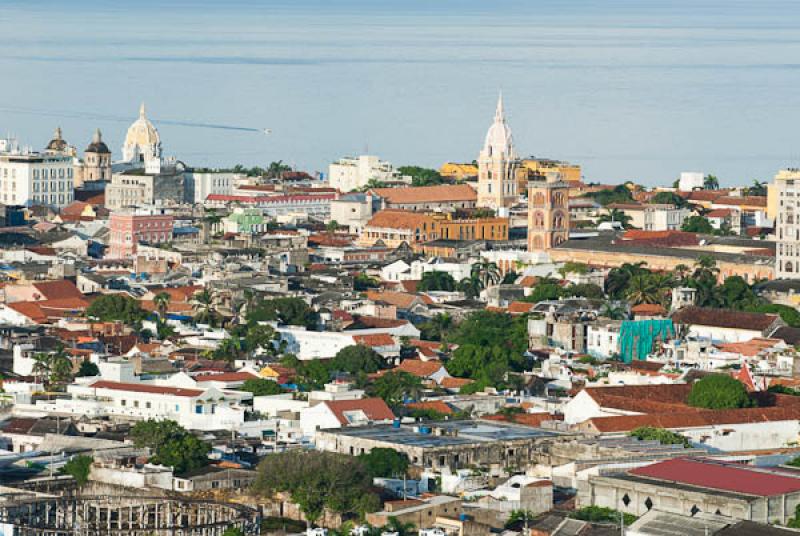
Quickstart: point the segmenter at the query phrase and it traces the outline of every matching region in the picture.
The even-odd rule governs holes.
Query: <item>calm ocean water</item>
[[[568,160],[583,164],[587,179],[601,181],[632,179],[651,184],[670,182],[684,169],[715,173],[727,184],[770,178],[781,166],[800,166],[800,1],[676,0],[581,1],[559,0],[320,0],[268,1],[142,0],[134,3],[96,0],[0,0],[0,134],[15,133],[23,143],[42,148],[60,124],[68,141],[83,149],[98,126],[117,155],[128,123],[134,119],[142,100],[161,133],[166,152],[195,165],[263,164],[279,158],[308,170],[325,170],[331,159],[368,150],[398,164],[438,165],[445,161],[475,159],[492,116],[498,90],[502,89],[519,153]],[[274,134],[162,124],[158,120],[272,129]]]

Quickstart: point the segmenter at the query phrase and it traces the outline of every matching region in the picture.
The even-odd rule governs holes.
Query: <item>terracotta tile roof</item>
[[[83,294],[78,289],[72,281],[62,280],[57,281],[39,282],[33,284],[33,286],[41,296],[41,299],[54,299],[77,298],[82,298]]]
[[[54,256],[58,254],[55,249],[50,247],[38,246],[30,246],[25,248],[28,251],[35,253],[39,255],[48,256]]]
[[[665,315],[667,311],[666,311],[664,307],[658,304],[640,304],[632,307],[631,312],[636,315],[654,316],[661,315]]]
[[[391,336],[391,335],[383,333],[385,334],[378,334],[356,335],[353,338],[357,344],[370,347],[381,347],[394,346],[397,344]]]
[[[631,210],[643,210],[648,206],[640,203],[611,203],[606,206],[607,209]]]
[[[189,313],[194,311],[194,306],[190,303],[170,300],[170,301],[167,305],[167,313],[173,313],[177,314],[184,313]],[[152,312],[157,311],[157,307],[155,301],[151,300],[140,300],[140,305],[144,310]]]
[[[407,292],[412,293],[416,293],[418,286],[421,281],[419,280],[405,280],[400,282],[400,286]]]
[[[424,361],[416,359],[404,359],[393,371],[401,372],[405,372],[421,378],[428,378],[442,369],[443,367],[442,363],[437,361]]]
[[[422,227],[423,223],[431,223],[434,221],[432,217],[424,214],[400,210],[382,210],[375,214],[367,223],[367,227],[371,227],[397,229],[404,229],[413,230]]]
[[[695,190],[690,192],[679,192],[677,193],[689,201],[702,202],[714,201],[718,198],[725,196],[730,190]]]
[[[776,470],[762,471],[742,465],[698,458],[675,458],[628,471],[633,475],[660,480],[675,482],[698,487],[765,497],[800,492],[800,479],[788,472],[782,474]]]
[[[214,381],[221,382],[233,382],[246,381],[252,379],[258,379],[258,376],[249,372],[226,372],[228,373],[198,375],[193,378],[198,383]]]
[[[523,287],[530,287],[535,286],[538,282],[539,278],[535,276],[525,276],[520,280],[519,285]]]
[[[43,311],[45,312],[57,310],[83,311],[89,306],[89,302],[87,300],[80,298],[64,298],[60,299],[55,299],[43,300],[36,302]]]
[[[627,230],[623,236],[623,242],[634,241],[641,243],[656,243],[660,245],[672,247],[683,246],[691,246],[699,244],[699,240],[696,234],[682,231],[655,231],[633,230]]]
[[[445,377],[440,381],[440,386],[446,389],[459,389],[464,386],[470,384],[474,382],[474,380],[465,378]]]
[[[205,391],[197,389],[192,389],[169,387],[135,383],[129,383],[100,380],[89,386],[96,389],[107,389],[119,391],[159,394],[194,398],[201,395]]]
[[[35,323],[39,324],[48,322],[48,318],[37,302],[16,302],[14,303],[6,304],[7,307],[28,318]]]
[[[779,407],[750,408],[727,410],[672,411],[661,413],[654,413],[642,415],[631,415],[593,418],[584,423],[599,432],[603,433],[624,432],[646,426],[670,429],[677,429],[730,424],[787,421],[795,421],[800,419],[800,407],[794,406],[777,406]]]
[[[724,309],[703,308],[693,306],[680,309],[671,316],[674,323],[693,324],[723,328],[752,330],[763,331],[772,326],[779,317],[777,314],[747,312]]]
[[[362,410],[370,421],[376,421],[393,420],[395,416],[383,399],[379,398],[364,398],[366,399],[354,400],[326,401],[321,403],[326,405],[334,414],[342,425],[347,425],[349,422],[344,413]]]
[[[725,218],[730,216],[734,213],[732,209],[714,209],[705,214],[707,218]]]
[[[333,320],[346,321],[353,321],[353,316],[349,313],[343,310],[335,309],[332,314]]]
[[[512,302],[508,307],[508,313],[512,314],[525,314],[529,313],[536,304],[532,303],[524,302]]]
[[[466,184],[459,184],[455,185],[443,185],[416,187],[386,188],[376,188],[370,191],[386,200],[388,204],[408,204],[423,203],[477,201],[477,193],[472,187]]]
[[[430,410],[445,415],[450,415],[455,413],[453,409],[450,405],[443,401],[434,400],[434,401],[415,402],[406,404],[406,408],[413,410]]]
[[[781,342],[780,339],[764,338],[754,338],[748,341],[733,343],[722,343],[714,345],[718,348],[726,352],[738,353],[748,357],[752,357],[756,356],[764,350],[772,347]]]
[[[635,385],[592,387],[583,390],[602,407],[645,413],[653,413],[671,411],[697,411],[696,408],[689,407],[686,403],[691,388],[690,384],[668,384],[664,385]]]
[[[420,301],[427,304],[432,304],[433,302],[428,296],[411,294],[407,293],[390,291],[382,291],[368,290],[366,294],[368,299],[372,301],[388,303],[402,309],[407,309],[413,306],[415,302],[419,302]]]
[[[723,196],[714,200],[713,203],[717,205],[747,206],[766,207],[767,205],[767,196],[743,196],[739,197],[733,196]]]
[[[563,415],[553,415],[543,412],[540,413],[523,413],[513,414],[510,418],[501,414],[490,415],[482,417],[485,419],[508,422],[534,427],[540,427],[544,421],[558,421],[563,420]]]

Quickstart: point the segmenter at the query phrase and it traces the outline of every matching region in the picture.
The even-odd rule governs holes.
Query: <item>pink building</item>
[[[157,244],[171,241],[173,229],[173,216],[160,214],[154,215],[129,212],[113,212],[110,219],[110,232],[109,251],[105,257],[110,258],[125,258],[134,254],[140,241],[152,244]]]

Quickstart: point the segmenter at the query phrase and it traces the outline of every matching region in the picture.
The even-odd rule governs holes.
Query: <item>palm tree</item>
[[[690,272],[690,268],[684,264],[679,264],[674,267],[674,272],[677,277],[677,282],[681,285],[685,285],[687,281],[688,276]]]
[[[630,279],[626,293],[626,297],[632,305],[659,303],[659,298],[658,291],[652,282],[651,278],[645,275],[635,275]]]
[[[73,366],[72,362],[69,358],[62,350],[51,356],[50,375],[50,382],[62,384],[67,382],[72,378],[73,370]]]
[[[632,217],[628,215],[623,211],[619,209],[613,208],[606,214],[601,215],[598,219],[598,223],[609,222],[619,222],[623,229],[628,229],[631,227],[630,222],[632,219]]]
[[[600,310],[600,316],[614,320],[621,320],[626,318],[627,314],[626,309],[622,305],[617,302],[611,301],[606,301],[603,305]]]
[[[270,163],[266,171],[267,178],[281,178],[285,172],[291,171],[291,167],[285,164],[284,164],[282,160],[278,160]]]
[[[716,279],[719,269],[716,265],[716,261],[712,256],[703,254],[699,256],[695,264],[695,270],[692,277],[696,279],[706,278],[710,278],[712,277]]]
[[[32,371],[39,382],[44,383],[49,379],[51,368],[51,364],[50,355],[45,353],[35,353],[32,358],[34,362]]]
[[[483,289],[482,284],[480,280],[474,276],[470,276],[461,280],[459,283],[459,290],[465,293],[467,298],[475,298],[479,296],[482,289]]]
[[[719,181],[717,177],[713,175],[707,175],[704,180],[703,188],[707,190],[717,190],[720,188]]]
[[[471,272],[472,277],[477,277],[480,281],[483,288],[485,288],[491,285],[496,284],[501,280],[501,277],[496,263],[482,259],[472,265]]]
[[[159,315],[162,319],[166,316],[166,312],[170,303],[171,297],[168,293],[164,292],[159,292],[154,298],[154,303],[158,311]]]
[[[671,290],[675,285],[675,281],[672,275],[664,273],[654,273],[649,276],[650,282],[659,299],[657,302],[666,308],[669,306],[671,299]]]
[[[216,327],[218,315],[213,306],[214,296],[212,292],[208,289],[204,289],[193,296],[195,300],[200,306],[200,312],[196,315],[195,320],[201,323],[207,323],[212,327]]]

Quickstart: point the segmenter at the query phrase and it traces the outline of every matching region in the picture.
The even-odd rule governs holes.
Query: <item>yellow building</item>
[[[533,174],[545,175],[549,172],[558,172],[562,181],[569,182],[576,182],[581,180],[582,175],[580,166],[560,161],[544,159],[526,159],[522,161],[522,167]]]
[[[461,181],[476,177],[478,174],[478,165],[471,163],[459,163],[447,162],[441,166],[439,171],[442,176],[457,181]]]
[[[365,226],[358,241],[358,245],[365,247],[371,246],[380,241],[388,247],[395,248],[404,243],[412,245],[440,239],[455,240],[478,240],[499,241],[508,239],[509,223],[508,218],[488,218],[453,220],[444,214],[429,214],[398,210],[382,210],[373,216]]]

